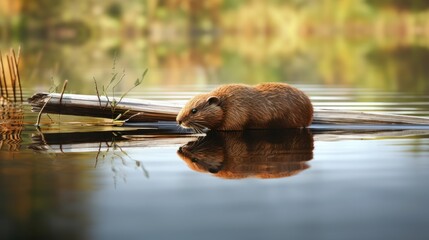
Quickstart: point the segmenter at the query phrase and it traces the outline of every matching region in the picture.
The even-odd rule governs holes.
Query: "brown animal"
[[[312,133],[307,129],[285,129],[283,130],[268,130],[224,132],[211,131],[204,137],[181,146],[177,152],[181,159],[193,170],[205,173],[211,172],[214,176],[227,179],[256,178],[279,178],[293,176],[308,168],[307,162],[313,158],[314,143]]]
[[[222,131],[252,129],[266,129],[299,128],[306,127],[311,124],[313,116],[313,108],[310,100],[306,94],[296,88],[284,83],[263,83],[253,87],[241,84],[235,84],[223,85],[209,93],[197,95],[186,104],[179,113],[176,119],[179,124],[184,127],[193,129],[198,132],[209,129]]]

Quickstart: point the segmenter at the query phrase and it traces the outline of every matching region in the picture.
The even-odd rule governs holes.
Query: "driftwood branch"
[[[429,118],[424,117],[410,116],[389,114],[373,113],[362,112],[354,111],[347,111],[335,110],[322,109],[318,110],[315,110],[314,115],[313,124],[348,124],[371,125],[388,125],[392,124],[413,125],[425,125],[429,126]]]
[[[174,121],[182,106],[172,103],[164,101],[155,101],[123,98],[116,106],[112,107],[109,98],[92,95],[88,95],[66,94],[62,95],[58,93],[37,93],[29,99],[33,111],[40,112],[44,105],[43,113],[59,113],[67,115],[87,116],[105,118],[124,120],[128,119],[127,122],[135,122],[139,123],[166,121]],[[327,110],[315,109],[313,124],[329,124],[333,125],[337,124],[356,125],[389,125],[393,124],[400,125],[424,125],[429,127],[429,118],[425,117],[370,113],[351,111]]]
[[[61,100],[61,94],[57,93],[37,93],[28,100],[32,107],[32,111],[39,112],[46,103],[42,113],[60,113],[66,115],[87,116],[123,120],[129,119],[128,122],[146,122],[169,121],[175,121],[176,116],[180,110],[181,106],[161,101],[154,101],[123,98],[120,103],[119,103],[112,108],[110,100],[103,96],[68,94],[63,94]]]

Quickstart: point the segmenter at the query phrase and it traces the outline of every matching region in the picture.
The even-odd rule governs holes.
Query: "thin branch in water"
[[[143,112],[139,112],[139,113],[134,114],[128,118],[123,121],[126,122],[135,117],[140,115],[145,114]]]
[[[136,87],[140,85],[143,81],[143,80],[145,77],[148,71],[148,69],[146,68],[142,75],[141,79],[137,78],[135,82],[134,81],[134,86],[132,87],[127,91],[123,94],[122,95],[119,100],[118,103],[119,104],[128,93]]]
[[[104,87],[104,84],[102,87],[102,91],[104,95],[105,96],[107,101],[106,102],[105,106],[103,107],[107,108],[110,104],[111,106],[111,102],[109,97],[107,93],[107,88]],[[113,111],[112,114],[113,116]]]
[[[119,100],[118,103],[115,98],[115,90],[117,86],[121,83],[124,78],[126,74],[125,75],[125,70],[124,68],[122,74],[119,79],[116,83],[116,84],[113,85],[112,90],[112,94],[114,103],[113,108],[115,109],[117,104],[119,104]]]
[[[113,124],[116,126],[122,126],[124,123],[137,116],[140,115],[145,114],[142,112],[136,113],[132,115],[128,118],[123,120],[120,120],[120,118],[126,115],[130,110],[128,110],[123,113],[118,115],[114,120],[113,118]]]
[[[117,54],[115,54],[113,60],[112,73],[112,77],[109,83],[106,88],[107,90],[110,86],[115,80],[118,74],[116,71],[116,64],[117,58]]]
[[[54,123],[54,121],[49,114],[46,114],[46,115],[51,121],[51,123]]]
[[[121,153],[130,159],[135,162],[139,162],[141,164],[141,168],[143,171],[146,178],[149,178],[149,172],[145,169],[143,165],[140,161],[136,160],[130,156],[127,152],[122,149],[123,148],[116,144],[115,144],[118,149],[119,149]],[[121,157],[120,157],[121,159],[123,158]]]
[[[98,88],[97,82],[94,76],[93,78],[95,86],[96,93],[99,103],[100,108],[102,107],[101,104],[101,100]]]
[[[66,87],[68,83],[68,80],[65,80],[63,84],[63,85],[59,101],[61,107],[62,103],[63,95],[65,91]]]
[[[43,145],[47,146],[48,144],[45,138],[45,136],[42,131],[41,132],[39,127],[36,128],[36,129],[41,138],[41,141]]]
[[[36,121],[36,126],[38,127],[40,126],[40,122],[41,116],[43,112],[44,109],[48,103],[51,99],[53,97],[49,97],[41,109],[38,115],[37,122]]]
[[[98,151],[97,152],[96,159],[94,167],[96,168],[98,164],[99,156],[101,151],[101,147],[102,143],[100,141]]]
[[[68,80],[65,80],[63,84],[63,85],[59,101],[60,110],[59,111],[59,121],[61,124],[61,118],[60,120],[61,115],[61,111],[62,103],[63,96],[66,89],[67,83],[68,85]]]

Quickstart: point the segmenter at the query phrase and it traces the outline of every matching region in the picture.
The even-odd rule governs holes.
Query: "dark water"
[[[372,129],[325,129],[320,126],[314,126],[308,130],[293,130],[277,132],[253,131],[241,133],[210,134],[205,137],[172,134],[160,130],[85,126],[81,121],[65,116],[52,115],[50,120],[45,115],[41,129],[34,127],[37,113],[31,113],[27,104],[17,106],[9,105],[2,108],[2,128],[0,158],[1,173],[0,182],[0,222],[2,239],[34,238],[89,239],[285,239],[409,239],[427,239],[429,219],[427,183],[429,179],[429,130],[411,128],[406,130],[396,129],[379,131]],[[300,85],[312,98],[317,108],[324,108],[397,113],[427,116],[429,108],[426,96],[348,88],[334,88],[310,85]],[[195,93],[212,87],[190,88],[182,92],[162,92],[140,93],[144,98],[183,101]]]

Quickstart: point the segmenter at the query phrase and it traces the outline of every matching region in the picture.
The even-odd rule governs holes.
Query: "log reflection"
[[[209,172],[218,177],[229,179],[238,179],[251,177],[262,178],[276,178],[287,177],[295,175],[309,167],[306,162],[312,159],[314,146],[312,133],[307,129],[291,129],[287,130],[263,131],[227,132],[210,132],[207,136],[199,138],[198,140],[189,142],[178,149],[177,153],[186,163],[191,169],[200,172]]]

